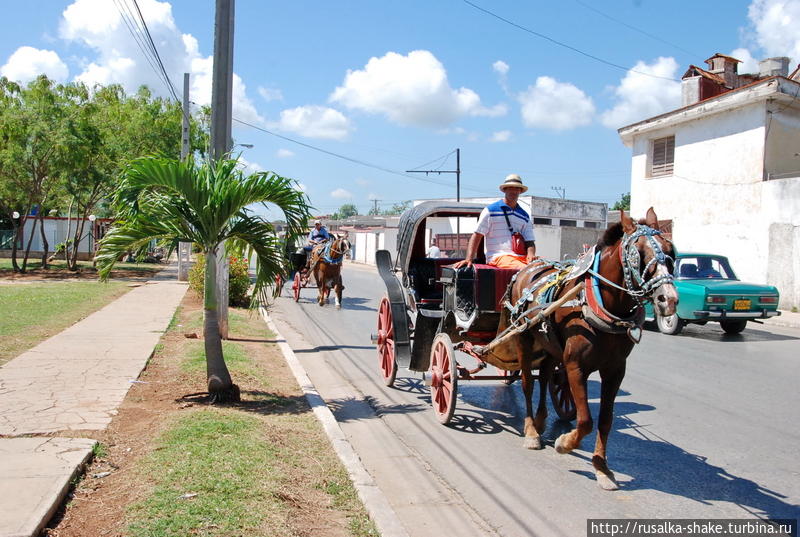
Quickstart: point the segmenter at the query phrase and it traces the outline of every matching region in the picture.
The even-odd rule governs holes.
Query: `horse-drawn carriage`
[[[502,380],[509,383],[520,377],[526,404],[523,447],[540,450],[547,414],[545,397],[548,391],[559,418],[578,421],[575,429],[557,438],[554,449],[565,454],[576,448],[593,427],[588,405],[587,382],[589,374],[600,371],[601,395],[597,441],[592,461],[600,487],[613,491],[618,485],[606,462],[606,447],[613,417],[613,404],[625,371],[625,360],[641,336],[645,301],[653,301],[661,315],[673,314],[678,300],[671,277],[673,251],[671,243],[660,237],[656,213],[650,208],[644,221],[637,223],[622,213],[620,222],[607,230],[599,242],[574,262],[566,263],[535,260],[519,272],[486,265],[481,244],[474,265],[457,269],[453,266],[460,258],[426,258],[426,220],[434,218],[478,218],[483,207],[476,204],[425,202],[402,213],[398,231],[396,260],[387,250],[376,251],[376,265],[388,291],[379,306],[376,339],[381,373],[385,384],[392,387],[399,367],[426,373],[430,379],[432,407],[441,423],[450,423],[455,407],[459,380]],[[472,369],[460,365],[455,351],[460,351],[478,361]],[[533,378],[540,380],[539,400],[535,416],[532,408]],[[500,374],[481,374],[491,364]]]
[[[477,218],[484,207],[478,204],[425,202],[405,212],[400,219],[397,241],[398,254],[393,266],[390,253],[386,250],[376,252],[377,268],[387,287],[387,294],[379,304],[377,341],[381,372],[386,385],[393,386],[398,368],[428,373],[430,377],[433,407],[442,423],[448,424],[454,412],[458,380],[496,380],[510,384],[521,375],[515,363],[498,360],[491,354],[479,357],[475,346],[485,346],[495,339],[503,307],[503,298],[509,284],[518,271],[486,265],[482,246],[476,263],[470,268],[455,269],[451,266],[462,258],[426,258],[426,221],[430,218]],[[553,405],[560,418],[571,421],[576,416],[565,375],[556,367],[548,384]],[[477,359],[478,365],[470,369],[461,366],[456,359],[455,350],[461,350]],[[486,365],[494,365],[499,374],[485,374]]]
[[[328,301],[331,290],[334,290],[336,307],[340,308],[341,304],[343,285],[341,273],[342,263],[346,253],[351,249],[346,232],[343,236],[334,235],[328,240],[315,246],[311,251],[301,248],[289,254],[289,265],[292,275],[292,293],[295,301],[299,301],[301,289],[306,287],[319,289],[317,303],[323,307]],[[313,276],[316,285],[308,284]]]

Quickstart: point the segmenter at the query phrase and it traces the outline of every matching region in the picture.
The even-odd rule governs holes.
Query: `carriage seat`
[[[417,291],[417,300],[422,304],[430,304],[438,307],[442,300],[443,296],[443,288],[441,283],[436,283],[441,279],[442,267],[450,265],[460,260],[459,258],[416,258],[411,261],[409,268],[409,275],[412,287]]]
[[[517,269],[499,268],[494,266],[483,264],[473,264],[475,271],[476,304],[480,311],[500,311],[502,308],[502,300],[509,284],[514,276],[518,271]]]

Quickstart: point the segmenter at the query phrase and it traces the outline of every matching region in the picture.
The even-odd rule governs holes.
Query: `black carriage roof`
[[[484,204],[468,203],[449,201],[425,201],[403,212],[399,221],[397,241],[397,256],[394,266],[402,268],[403,272],[407,272],[414,241],[420,224],[426,217],[442,217],[473,216],[477,217],[485,206]]]

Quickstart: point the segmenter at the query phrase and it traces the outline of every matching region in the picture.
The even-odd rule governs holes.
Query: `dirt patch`
[[[126,535],[128,507],[146,497],[153,489],[153,480],[141,472],[142,460],[154,451],[159,436],[177,417],[208,408],[199,392],[205,387],[205,371],[188,370],[180,364],[198,342],[185,336],[195,331],[203,306],[194,293],[189,292],[183,301],[172,329],[164,336],[160,347],[137,382],[132,387],[108,429],[100,434],[85,435],[78,432],[74,436],[90,436],[102,442],[101,450],[87,468],[82,479],[71,492],[66,503],[45,533],[52,537],[118,536]],[[317,423],[279,349],[266,336],[252,336],[253,323],[240,323],[242,334],[230,334],[255,362],[258,374],[234,374],[234,380],[241,388],[243,402],[226,408],[260,417],[263,422],[265,439],[278,446],[289,441],[317,445],[308,457],[322,462],[296,466],[283,464],[276,473],[281,476],[280,490],[272,492],[271,511],[278,502],[283,535],[334,537],[353,535],[352,508],[337,508],[325,488],[333,464],[338,464],[332,448]],[[214,531],[213,524],[196,532],[203,535],[222,535]],[[276,535],[274,526],[249,535]],[[294,422],[304,416],[308,416],[308,421]],[[356,531],[355,535],[366,535],[365,531]]]

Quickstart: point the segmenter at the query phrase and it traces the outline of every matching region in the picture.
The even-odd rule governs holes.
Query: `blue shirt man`
[[[308,245],[304,248],[310,251],[314,246],[330,239],[330,235],[326,228],[322,224],[320,220],[315,220],[314,227],[310,232],[307,239]]]

